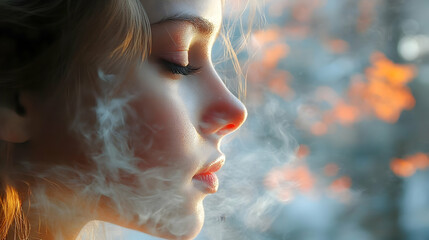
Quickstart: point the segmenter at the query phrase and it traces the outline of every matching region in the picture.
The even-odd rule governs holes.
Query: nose
[[[202,114],[199,126],[201,132],[206,135],[215,134],[220,136],[224,136],[235,131],[243,124],[247,117],[247,111],[243,103],[230,92],[219,78],[220,83],[216,86],[212,86],[209,96],[205,95],[205,97],[210,99],[207,104]]]

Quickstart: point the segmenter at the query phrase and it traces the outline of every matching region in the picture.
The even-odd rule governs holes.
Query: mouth
[[[206,167],[205,167],[195,175],[193,176],[193,180],[195,180],[197,184],[196,184],[199,189],[204,192],[209,193],[213,193],[217,192],[219,184],[218,178],[217,177],[215,173],[216,172],[224,165],[225,161],[225,157],[223,155],[211,163]]]

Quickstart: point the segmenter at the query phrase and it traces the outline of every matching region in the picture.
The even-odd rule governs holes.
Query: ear
[[[30,106],[29,105],[29,97],[27,93],[19,92],[12,93],[1,93],[0,102],[0,140],[12,143],[22,143],[28,141],[30,138],[29,123],[29,119],[26,107]]]

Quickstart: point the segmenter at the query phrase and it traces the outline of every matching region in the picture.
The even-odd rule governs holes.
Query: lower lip
[[[213,193],[217,192],[219,184],[218,179],[215,173],[203,173],[205,174],[200,174],[193,177],[193,179],[197,181],[198,183],[198,187],[203,191],[207,193]]]

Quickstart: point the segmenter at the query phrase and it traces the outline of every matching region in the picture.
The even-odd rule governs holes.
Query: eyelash
[[[179,65],[165,60],[161,60],[161,62],[166,69],[167,70],[173,74],[184,75],[191,75],[197,72],[201,68],[199,67],[195,67],[190,65],[184,66]]]

